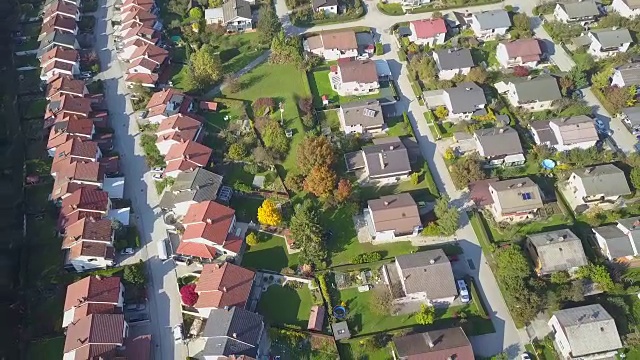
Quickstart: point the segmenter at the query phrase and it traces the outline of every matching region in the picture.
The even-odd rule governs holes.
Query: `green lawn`
[[[339,97],[337,93],[332,89],[329,77],[330,69],[324,67],[317,70],[309,72],[309,83],[313,100],[314,107],[319,108],[323,108],[322,99],[323,94],[328,97],[330,103],[339,103]]]
[[[41,82],[40,75],[40,69],[32,69],[34,70],[22,71],[18,71],[19,81],[19,89],[22,94],[22,92],[39,91]]]
[[[232,73],[238,71],[258,57],[263,53],[264,47],[258,43],[258,32],[246,32],[239,34],[233,34],[220,37],[219,42],[213,45],[219,53],[223,66],[224,73]]]
[[[504,242],[517,241],[519,237],[523,237],[529,234],[540,233],[538,232],[548,231],[548,228],[552,228],[565,227],[570,225],[570,220],[562,214],[555,214],[543,219],[535,219],[531,222],[520,224],[515,224],[509,229],[513,230],[500,231],[488,222],[489,234],[493,242]]]
[[[212,112],[204,112],[203,115],[206,120],[205,127],[208,134],[216,134],[228,128],[230,124],[235,123],[239,120],[242,120],[243,113],[241,106],[245,106],[240,102],[225,101],[224,99],[213,98],[212,101],[218,102],[218,111]],[[228,120],[224,119],[228,116]]]
[[[21,116],[25,118],[36,118],[36,117],[40,118],[44,115],[46,108],[47,104],[47,100],[44,98],[40,98],[35,100],[31,99],[27,102],[20,101]]]
[[[361,187],[361,200],[367,200],[377,198],[381,196],[401,193],[409,191],[416,201],[434,201],[439,195],[439,191],[431,173],[427,163],[423,160],[419,160],[418,164],[413,165],[414,171],[419,174],[417,184],[413,184],[409,178],[396,184],[377,187],[378,186],[365,186]]]
[[[396,16],[401,16],[405,14],[405,12],[401,4],[395,3],[386,3],[378,2],[377,6],[379,10],[383,13],[387,15]]]
[[[287,286],[274,285],[270,286],[266,292],[262,294],[257,309],[259,313],[263,315],[270,324],[277,325],[291,325],[306,328],[309,318],[312,303],[311,292],[305,283],[297,289]]]
[[[338,112],[337,110],[323,110],[325,111],[320,111],[316,113],[317,120],[321,128],[325,128],[326,127],[330,128],[332,132],[339,132],[341,127]]]
[[[30,342],[27,348],[27,360],[58,360],[62,358],[64,349],[64,344],[65,340],[64,336],[57,337],[39,340]]]
[[[39,67],[40,63],[36,56],[37,55],[18,55],[14,57],[16,68],[26,67],[31,66],[35,67]]]
[[[178,64],[170,64],[170,71],[172,75],[170,79],[171,85],[175,88],[181,90],[187,90],[186,79],[188,69],[188,65]]]
[[[276,236],[261,232],[256,233],[260,240],[259,244],[252,246],[247,246],[248,249],[243,256],[242,262],[242,266],[254,269],[265,269],[280,272],[283,268],[296,266],[298,263],[298,254],[287,254],[285,239],[282,237]]]
[[[397,137],[406,136],[410,136],[411,132],[409,128],[410,126],[405,123],[403,116],[397,116],[395,117],[387,118],[385,121],[388,128],[387,133],[388,136],[399,136]]]
[[[35,50],[37,49],[39,44],[37,40],[37,37],[30,37],[25,40],[20,44],[16,45],[15,50],[17,52],[27,51],[31,50]]]
[[[393,358],[391,353],[392,351],[390,342],[386,347],[380,348],[371,348],[363,346],[362,342],[367,341],[369,339],[359,338],[357,339],[353,339],[346,341],[342,341],[337,344],[341,360],[359,360],[363,359],[372,360],[388,360]]]

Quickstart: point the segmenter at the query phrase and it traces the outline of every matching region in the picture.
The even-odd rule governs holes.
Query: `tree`
[[[288,150],[289,146],[289,139],[287,138],[284,130],[277,120],[270,120],[266,125],[262,132],[262,136],[265,146],[270,149],[281,155],[285,154]]]
[[[459,189],[466,187],[470,182],[481,180],[486,178],[486,175],[481,166],[479,159],[475,156],[464,156],[456,161],[450,168],[451,177],[456,187]]]
[[[568,75],[572,80],[575,87],[575,88],[580,89],[587,87],[589,85],[586,72],[577,66],[574,66],[570,71]]]
[[[298,100],[298,106],[301,112],[306,115],[309,115],[313,113],[313,102],[312,98],[308,97],[303,97]]]
[[[391,313],[391,309],[393,298],[391,292],[387,288],[383,286],[384,287],[376,287],[373,294],[370,298],[370,302],[371,310],[375,313],[379,315],[388,315]]]
[[[224,80],[223,85],[228,91],[232,93],[236,93],[240,91],[241,90],[241,86],[240,82],[237,77],[236,77],[231,74],[226,74]]]
[[[557,271],[559,272],[552,273],[550,279],[551,282],[555,284],[565,284],[569,282],[570,280],[570,275],[565,271]]]
[[[489,74],[487,72],[484,68],[480,66],[476,66],[471,69],[467,75],[467,81],[474,82],[481,84],[485,84],[489,78]]]
[[[633,101],[632,93],[630,92],[629,87],[624,87],[620,88],[614,86],[605,88],[603,92],[605,97],[610,103],[612,107],[615,112],[619,112],[623,108],[629,106]]]
[[[214,84],[222,78],[222,66],[218,55],[215,54],[214,48],[207,44],[205,44],[196,51],[190,56],[191,67],[193,79],[195,82],[196,88],[203,89]]]
[[[259,239],[257,235],[253,232],[252,232],[248,234],[246,238],[246,243],[251,246],[254,246],[258,244],[259,243]]]
[[[559,84],[563,95],[567,95],[570,89],[572,89],[574,85],[573,81],[570,77],[566,76],[559,78]]]
[[[199,7],[194,7],[189,10],[189,17],[192,19],[196,20],[200,20],[204,18],[204,14],[203,10]]]
[[[124,270],[123,279],[127,282],[133,285],[140,286],[144,285],[146,282],[146,276],[144,272],[144,264],[141,259],[140,262],[132,265],[126,266]]]
[[[613,72],[613,69],[609,68],[608,68],[594,74],[591,79],[592,85],[594,87],[600,89],[604,88],[608,86],[610,82],[610,78]]]
[[[498,275],[505,278],[525,278],[531,275],[531,269],[527,259],[518,245],[512,245],[506,248],[502,248],[495,252],[494,256],[496,261]]]
[[[381,42],[376,42],[375,45],[375,55],[376,55],[380,56],[384,54],[384,50],[383,45]]]
[[[209,8],[217,8],[222,7],[223,3],[223,0],[208,0]]]
[[[280,224],[282,220],[281,214],[275,203],[269,199],[265,199],[262,204],[257,211],[257,217],[259,222],[264,225],[271,226],[276,226]]]
[[[193,284],[188,284],[183,286],[180,290],[180,292],[183,305],[184,304],[191,307],[195,305],[197,302],[199,296],[197,292],[195,291],[196,285],[196,284],[191,283]]]
[[[338,202],[343,202],[347,200],[351,195],[352,191],[352,186],[350,181],[346,179],[342,178],[338,183],[337,189],[334,194],[335,197]]]
[[[445,119],[448,115],[449,114],[448,109],[444,106],[438,106],[435,110],[434,112],[435,116],[439,119]]]
[[[309,192],[310,192],[319,197],[327,196],[330,195],[335,185],[336,179],[336,173],[327,166],[317,165],[311,169],[304,182],[304,189]]]
[[[300,38],[297,36],[287,36],[283,29],[280,32],[276,34],[271,43],[271,49],[270,62],[276,64],[292,64],[304,69],[304,60],[302,54],[302,44]]]
[[[286,176],[284,182],[285,187],[290,190],[295,192],[299,192],[303,190],[305,176],[301,174],[291,171],[289,171]]]
[[[633,167],[630,173],[630,179],[633,186],[635,190],[640,190],[640,168],[637,168]]]
[[[302,174],[308,174],[315,166],[330,167],[334,164],[336,157],[333,146],[326,136],[310,136],[305,138],[298,148],[297,157],[297,165]]]
[[[415,314],[415,319],[418,324],[424,325],[428,325],[433,323],[435,318],[435,313],[434,308],[425,304],[421,304],[421,308],[420,311]]]
[[[437,218],[437,224],[441,234],[447,236],[453,235],[457,230],[459,226],[459,214],[458,209],[450,206],[450,198],[445,194],[437,200],[435,205],[434,212]]]
[[[227,155],[228,155],[229,159],[237,161],[239,161],[245,158],[246,157],[248,152],[244,143],[240,142],[233,142],[229,147]]]
[[[513,68],[513,75],[515,76],[522,77],[526,77],[528,76],[530,72],[528,68],[523,66],[518,65]]]
[[[530,37],[531,35],[531,29],[530,20],[527,14],[525,13],[518,13],[513,16],[513,20],[514,28],[518,30],[521,34],[529,34],[529,36],[522,36],[525,37]]]
[[[591,264],[584,266],[580,267],[575,273],[576,278],[581,279],[589,279],[596,283],[600,286],[603,291],[609,291],[614,289],[615,285],[607,268],[603,265],[595,265]]]
[[[266,44],[270,42],[282,29],[282,25],[275,11],[274,7],[268,5],[264,5],[259,9],[258,21],[256,29],[259,34],[259,38],[261,43]]]
[[[322,238],[322,228],[319,222],[320,216],[319,212],[314,201],[310,199],[306,199],[303,203],[297,206],[290,222],[290,228],[291,234],[295,242],[296,247],[300,248],[299,259],[302,264],[318,264],[323,263],[327,256],[326,246]]]

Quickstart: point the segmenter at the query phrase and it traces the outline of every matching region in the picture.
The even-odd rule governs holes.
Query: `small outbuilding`
[[[334,339],[336,340],[349,339],[351,335],[346,321],[341,322],[335,323],[331,325],[333,331]]]
[[[315,305],[311,307],[307,330],[322,331],[325,315],[325,310],[324,306]]]

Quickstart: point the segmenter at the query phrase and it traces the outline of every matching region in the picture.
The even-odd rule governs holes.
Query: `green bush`
[[[377,42],[375,45],[375,54],[380,56],[384,54],[384,50],[383,45],[381,42]]]
[[[379,261],[383,258],[382,257],[381,253],[376,251],[376,252],[367,253],[363,253],[355,256],[352,259],[352,263],[355,264],[361,264],[375,262]]]
[[[440,229],[435,221],[434,222],[430,222],[426,227],[424,227],[421,233],[424,236],[437,236],[441,235]]]
[[[329,317],[331,320],[332,316],[333,304],[332,299],[330,295],[326,278],[326,274],[318,274],[317,278],[322,295],[324,298],[326,302],[329,314]]]
[[[156,137],[150,134],[142,134],[141,139],[141,143],[147,164],[151,167],[164,167],[165,165],[164,157],[160,153],[156,145]]]
[[[407,61],[407,55],[405,51],[403,50],[399,50],[398,53],[398,57],[400,61]]]
[[[412,173],[410,176],[411,184],[414,185],[418,185],[419,181],[419,174],[417,173]]]

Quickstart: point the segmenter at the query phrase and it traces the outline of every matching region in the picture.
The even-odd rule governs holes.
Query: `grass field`
[[[309,82],[311,93],[313,100],[314,107],[318,108],[322,108],[322,97],[323,95],[327,96],[330,103],[339,103],[339,97],[337,93],[333,90],[330,83],[329,76],[330,70],[327,68],[323,68],[309,73]]]
[[[397,137],[407,136],[411,135],[410,125],[407,125],[404,121],[403,116],[397,116],[395,117],[386,118],[385,122],[388,128],[386,135],[390,136],[399,136]]]
[[[27,360],[57,360],[61,359],[63,355],[65,338],[62,336],[30,342],[27,348]]]
[[[266,292],[262,294],[258,306],[258,312],[263,315],[270,324],[279,325],[292,325],[306,328],[309,318],[312,301],[310,290],[305,283],[297,289],[287,286],[274,285],[270,286]]]
[[[279,272],[284,268],[298,265],[298,254],[288,254],[286,247],[285,238],[261,232],[256,233],[260,240],[259,244],[252,246],[248,246],[248,249],[243,256],[242,262],[242,266],[255,269],[265,269]]]

